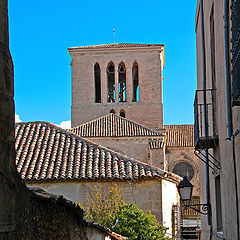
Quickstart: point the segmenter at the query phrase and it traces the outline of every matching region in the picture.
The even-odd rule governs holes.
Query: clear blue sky
[[[20,115],[21,120],[28,121],[44,120],[58,124],[71,118],[71,78],[70,57],[66,48],[76,46],[111,43],[113,42],[113,27],[116,31],[116,43],[156,43],[165,44],[165,61],[163,94],[164,98],[164,124],[185,124],[193,123],[193,106],[194,92],[196,88],[196,76],[195,21],[196,0],[178,1],[157,0],[153,1],[129,0],[116,1],[60,0],[9,0],[10,42],[10,48],[14,62],[15,76],[15,94],[16,114]]]

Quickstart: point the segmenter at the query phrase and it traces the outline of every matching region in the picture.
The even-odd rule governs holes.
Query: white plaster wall
[[[176,188],[176,184],[173,183],[165,180],[163,180],[162,183],[162,210],[163,222],[163,226],[169,228],[167,232],[170,234],[172,233],[172,212],[171,210],[173,205],[176,205],[178,202],[178,196]]]

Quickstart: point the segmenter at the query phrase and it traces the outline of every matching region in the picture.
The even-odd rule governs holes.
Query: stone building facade
[[[111,113],[107,115],[79,125],[69,130],[77,135],[113,150],[138,160],[145,163],[170,172],[173,172],[181,176],[187,176],[194,186],[193,196],[199,198],[200,191],[199,184],[199,174],[198,159],[194,152],[194,130],[193,125],[164,125],[163,129],[157,131],[146,127]]]
[[[199,177],[199,161],[198,157],[194,153],[194,125],[164,125],[164,129],[166,130],[166,141],[165,160],[167,165],[166,170],[172,172],[181,176],[186,176],[191,182],[194,186],[193,195],[195,199],[199,199],[200,194]]]
[[[96,143],[123,154],[138,160],[142,162],[165,170],[165,158],[164,154],[165,150],[165,142],[164,144],[165,135],[160,132],[144,126],[112,113],[106,115],[88,122],[79,125],[69,130],[77,135],[85,138]]]
[[[34,122],[30,123],[18,123],[15,130],[16,138],[16,161],[17,169],[21,176],[26,181],[29,186],[35,186],[40,187],[49,192],[60,195],[77,203],[83,200],[84,193],[88,192],[96,186],[101,186],[106,189],[115,183],[123,189],[125,199],[127,203],[134,203],[141,209],[145,211],[150,210],[156,217],[158,221],[168,228],[170,235],[172,230],[172,206],[178,204],[178,195],[176,185],[182,179],[177,175],[149,165],[106,148],[84,139],[68,131],[62,129],[52,124],[44,122]]]
[[[195,187],[193,192],[194,198],[194,204],[199,203],[199,184],[198,159],[194,153],[193,134],[193,125],[170,125],[164,126],[163,121],[162,82],[162,72],[164,65],[164,46],[159,44],[103,44],[105,45],[88,46],[69,48],[69,52],[72,59],[72,128],[70,131],[89,140],[113,150],[163,170],[175,172],[181,176],[185,175],[191,180]],[[199,219],[199,214],[192,216]],[[196,223],[193,228],[196,230]]]
[[[72,59],[71,63],[72,69],[72,99],[71,122],[73,127],[78,125],[103,116],[111,112],[126,117],[130,120],[152,128],[162,128],[163,124],[162,86],[162,72],[164,65],[164,46],[160,44],[109,44],[92,46],[68,48]]]
[[[208,216],[202,216],[201,239],[209,239],[210,235],[214,239],[240,239],[239,209],[240,189],[240,136],[239,132],[240,122],[240,90],[239,71],[240,67],[239,52],[239,25],[240,6],[239,1],[230,1],[198,0],[196,12],[195,24],[197,51],[197,88],[195,102],[195,149],[204,154],[203,160],[209,164],[207,165],[200,160],[199,164],[201,203],[211,203],[212,210]],[[208,106],[207,113],[200,114],[201,106]],[[203,132],[204,128],[208,131]],[[209,181],[206,180],[209,175]],[[209,189],[205,187],[209,185]]]
[[[188,178],[194,186],[193,192],[193,196],[191,204],[200,204],[199,169],[198,157],[194,153],[194,130],[193,125],[164,125],[163,129],[157,131],[144,126],[112,113],[79,125],[69,130],[70,131],[89,140],[133,158],[166,171],[172,172],[181,176],[187,176]],[[198,212],[183,210],[181,229],[177,226],[175,230],[176,233],[182,232],[183,239],[188,239],[189,235],[196,238],[196,229],[201,226],[200,215]],[[141,199],[141,196],[136,195],[134,199]],[[144,192],[148,193],[147,188]],[[179,209],[176,205],[174,208]]]

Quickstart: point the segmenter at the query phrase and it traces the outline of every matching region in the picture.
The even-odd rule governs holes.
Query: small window
[[[115,102],[115,68],[113,63],[111,61],[108,65],[107,70],[108,89],[108,93],[107,100],[109,102]]]
[[[125,111],[123,110],[120,111],[120,116],[124,118],[125,118]]]
[[[115,114],[115,111],[113,109],[109,112]]]
[[[189,181],[193,178],[194,174],[194,170],[192,166],[189,163],[185,162],[180,162],[175,165],[173,169],[173,173],[180,175],[181,177],[186,176]]]
[[[132,73],[133,89],[133,96],[132,101],[135,102],[139,102],[139,84],[138,69],[138,65],[136,62],[133,64]]]
[[[222,214],[221,197],[221,188],[220,175],[219,175],[215,177],[215,188],[216,204],[216,213],[217,227],[217,231],[222,231]]]
[[[126,100],[126,70],[125,65],[122,61],[122,63],[120,63],[118,68],[119,80],[119,102],[125,102]]]
[[[101,81],[100,74],[101,76],[100,71],[100,67],[98,63],[96,63],[94,67],[94,71],[95,85],[95,102],[97,103],[101,103]]]

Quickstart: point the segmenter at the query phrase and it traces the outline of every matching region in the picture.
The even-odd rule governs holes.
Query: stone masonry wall
[[[25,195],[26,187],[22,184],[22,180],[17,174],[15,167],[15,146],[14,126],[15,122],[14,115],[15,110],[14,107],[14,89],[13,66],[11,55],[9,49],[8,17],[8,0],[1,0],[0,3],[0,240],[11,239],[17,239],[17,235],[21,239],[22,228],[26,227],[26,229],[31,235],[31,231],[24,223],[29,223],[27,218],[26,220],[21,222],[24,212],[24,208],[28,208],[29,200],[29,196]],[[25,197],[25,201],[23,201],[24,195]],[[23,227],[19,227],[21,223]],[[27,234],[25,239],[28,239]],[[26,210],[25,214],[28,214]]]
[[[126,114],[126,118],[149,127],[155,127],[162,128],[163,121],[162,98],[162,77],[161,73],[162,63],[160,59],[160,50],[122,50],[121,51],[117,49],[113,51],[88,52],[80,53],[70,53],[72,57],[72,114],[71,118],[73,127],[77,125],[102,116],[109,113],[111,109],[115,110],[116,114],[119,114],[120,110],[124,110]],[[118,80],[118,65],[122,60],[126,67],[126,97],[127,101],[119,104],[116,96],[116,103],[107,103],[107,76],[106,69],[109,62],[113,61],[115,68],[115,72],[116,94],[117,96]],[[139,72],[139,103],[132,102],[132,67],[135,60],[138,64]],[[101,75],[101,103],[95,103],[95,97],[94,66],[96,62],[100,65]]]
[[[33,207],[32,212],[34,224],[33,223],[34,229],[34,234],[31,239],[46,239],[57,240],[61,239],[78,240],[87,240],[86,233],[85,225],[83,223],[83,211],[78,207],[74,208],[69,205],[65,200],[60,198],[56,200],[55,199],[39,197],[32,195],[32,205]]]
[[[177,203],[177,195],[174,201],[172,197],[175,193],[176,196],[176,188],[174,183],[168,182],[173,188],[164,189],[168,191],[168,193],[162,193],[162,180],[153,179],[151,180],[143,180],[138,182],[126,181],[96,181],[85,181],[73,182],[69,181],[61,182],[32,183],[28,182],[27,184],[32,186],[36,186],[42,188],[47,191],[55,194],[62,195],[66,198],[72,201],[77,202],[82,202],[84,198],[84,194],[91,191],[94,187],[101,185],[101,187],[107,189],[114,184],[117,183],[119,187],[123,188],[126,203],[135,203],[138,207],[144,211],[150,210],[156,217],[159,222],[162,223],[162,194],[165,194],[165,201],[167,201],[168,196],[172,196],[169,199],[169,206]],[[165,212],[171,212],[171,206],[170,209],[164,209]],[[165,219],[166,224],[167,223],[171,222],[171,219]],[[171,228],[171,224],[165,226]]]
[[[193,192],[193,196],[200,196],[199,174],[199,160],[194,153],[194,148],[192,147],[170,147],[172,148],[167,148],[166,152],[166,156],[167,170],[171,172],[173,172],[173,169],[176,164],[182,162],[186,162],[190,164],[193,167],[194,171],[194,175],[191,181],[191,182],[194,186]]]
[[[151,150],[150,151],[148,142],[149,138],[147,137],[104,137],[100,138],[86,138],[86,139],[94,142],[95,143],[108,148],[112,150],[120,153],[145,163],[159,168],[164,169],[164,149],[157,149]]]

